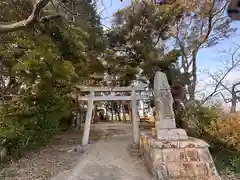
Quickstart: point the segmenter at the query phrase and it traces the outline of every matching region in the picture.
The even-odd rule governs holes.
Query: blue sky
[[[223,50],[229,52],[233,51],[236,47],[235,43],[240,44],[240,21],[233,21],[232,26],[237,28],[238,30],[231,38],[223,40],[216,45],[210,48],[201,49],[198,54],[197,57],[197,65],[199,73],[198,77],[199,81],[198,86],[197,84],[200,93],[202,93],[206,95],[212,92],[212,91],[214,87],[210,85],[213,82],[211,78],[207,77],[206,74],[202,73],[201,74],[202,70],[207,70],[211,72],[218,72],[219,70],[223,70],[224,66],[222,63],[222,59],[223,60],[229,59],[229,55],[225,54],[227,53],[222,53]],[[98,3],[98,8],[101,13],[103,19],[102,22],[104,25],[109,26],[111,23],[111,16],[112,16],[114,12],[131,4],[131,0],[123,0],[123,3],[119,0],[99,0]],[[234,81],[238,81],[240,76],[240,67],[236,70],[231,72],[227,78],[225,83],[231,85]]]
[[[223,58],[224,54],[220,53],[223,49],[227,51],[232,48],[234,49],[235,45],[231,42],[239,43],[240,45],[240,21],[234,21],[233,26],[238,28],[238,32],[229,39],[222,41],[217,45],[213,47],[209,48],[201,49],[199,53],[198,52],[197,60],[199,69],[204,69],[215,68],[217,68],[215,67],[222,63],[218,60],[222,58]],[[98,5],[100,10],[104,10],[101,13],[103,18],[102,23],[108,27],[111,22],[111,17],[113,13],[117,11],[117,10],[125,7],[130,4],[131,4],[131,0],[123,0],[123,3],[119,0],[100,0],[98,1]]]

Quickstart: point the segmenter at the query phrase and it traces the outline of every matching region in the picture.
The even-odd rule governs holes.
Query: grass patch
[[[216,146],[214,148],[214,146],[210,148],[214,161],[216,166],[219,171],[232,172],[237,173],[235,174],[240,174],[240,152],[238,151],[234,151],[227,149],[220,148]]]

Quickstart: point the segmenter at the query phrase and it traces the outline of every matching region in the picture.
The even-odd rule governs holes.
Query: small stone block
[[[198,149],[196,148],[185,148],[185,154],[188,162],[189,161],[200,161],[199,152],[198,154]]]
[[[168,141],[164,140],[165,141],[161,140],[155,140],[155,142],[154,142],[156,147],[163,148],[179,148],[179,141],[173,140]]]
[[[200,161],[207,162],[212,161],[212,158],[209,150],[207,149],[209,148],[198,148]]]
[[[200,164],[196,164],[196,176],[199,177],[207,177],[209,173],[208,172],[208,168],[206,164],[204,163],[198,163]]]
[[[188,140],[180,140],[179,143],[179,147],[184,148],[208,148],[209,146],[205,141],[198,139],[190,137],[189,138]]]
[[[169,179],[168,169],[165,165],[162,165],[157,167],[156,168],[157,179],[158,178],[157,180],[164,180]]]
[[[162,153],[163,161],[166,162],[171,162],[175,161],[174,149],[162,149]]]
[[[168,162],[181,162],[182,158],[181,156],[184,154],[184,149],[176,148],[178,149],[162,149],[162,153],[163,161]]]
[[[186,131],[182,129],[175,128],[173,129],[157,129],[157,139],[162,140],[175,140],[184,139],[188,139],[188,137]]]
[[[181,175],[181,163],[179,162],[170,162],[172,163],[167,163],[167,165],[169,177],[180,177]]]
[[[195,170],[196,172],[195,164],[189,163],[185,163],[181,164],[180,172],[182,177],[195,177],[196,173]]]
[[[154,161],[158,160],[163,161],[163,159],[162,150],[160,149],[152,149],[151,154],[151,159]]]

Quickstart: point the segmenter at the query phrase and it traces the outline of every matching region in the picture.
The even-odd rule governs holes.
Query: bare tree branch
[[[208,9],[205,15],[207,14],[207,16],[200,16],[202,15],[195,12],[194,13],[199,15],[194,19],[198,19],[202,22],[199,22],[200,29],[198,42],[191,45],[190,44],[191,48],[189,53],[188,51],[189,56],[186,58],[182,58],[182,67],[185,72],[189,72],[191,69],[192,78],[191,82],[187,87],[187,89],[190,95],[190,99],[194,101],[194,96],[196,88],[197,74],[197,62],[196,64],[197,58],[197,54],[199,50],[207,45],[209,41],[208,40],[216,36],[212,36],[213,32],[214,34],[214,29],[216,25],[216,22],[219,22],[229,2],[229,0],[228,0],[222,4],[221,5],[217,11],[215,7],[218,3],[218,1],[216,0],[212,0],[209,5],[211,5]],[[180,46],[184,43],[179,43],[180,50],[183,51],[183,47],[185,48],[184,46],[182,47]],[[183,36],[182,40],[180,41],[185,42],[184,32],[181,36]],[[187,31],[188,27],[184,27],[186,28],[185,34]]]
[[[236,112],[237,101],[238,101],[240,97],[237,96],[237,94],[239,91],[240,90],[236,90],[236,88],[239,84],[240,86],[240,82],[235,83],[232,87],[231,96],[232,96],[231,101],[231,111],[229,112],[233,113]]]
[[[216,77],[213,75],[209,73],[208,73],[213,80],[217,82],[217,83],[214,89],[202,102],[203,104],[207,101],[215,94],[216,94],[217,91],[220,86],[224,87],[228,92],[232,93],[232,91],[223,84],[223,81],[230,72],[240,64],[240,59],[236,61],[234,58],[234,57],[240,48],[239,44],[238,46],[235,50],[231,55],[231,65],[229,69],[228,67],[228,70],[223,74],[221,78],[220,77]]]
[[[221,95],[225,103],[227,103],[231,102],[231,98],[225,98],[225,97],[222,92],[218,93]]]
[[[70,22],[69,21],[65,19],[65,17],[60,14],[59,9],[60,7],[64,9],[67,12],[75,16],[79,16],[83,15],[77,12],[74,12],[74,10],[66,6],[65,3],[60,0],[56,0],[56,2],[55,4],[53,0],[32,0],[32,2],[33,6],[32,11],[28,18],[25,19],[17,22],[11,23],[0,22],[0,34],[6,33],[18,30],[30,26],[35,23],[53,19],[60,18],[60,17],[64,20],[68,22]],[[50,15],[45,16],[41,17],[41,14],[43,10],[49,3],[50,1],[52,5],[56,11],[56,14]],[[100,12],[97,14],[100,15],[105,9],[105,8]]]
[[[43,8],[51,1],[49,0],[33,0],[33,8],[31,13],[27,19],[18,22],[7,24],[0,24],[0,33],[6,33],[11,32],[16,30],[21,29],[33,24],[39,20],[40,19],[38,19],[41,13]]]

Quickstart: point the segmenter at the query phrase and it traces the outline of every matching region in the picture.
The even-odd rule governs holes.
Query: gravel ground
[[[240,174],[235,174],[230,172],[228,173],[221,172],[223,173],[220,173],[222,178],[222,180],[240,180]]]
[[[36,152],[32,152],[26,153],[26,156],[22,158],[17,161],[12,161],[9,165],[4,168],[0,170],[0,180],[46,180],[50,178],[55,176],[61,172],[67,171],[76,165],[76,161],[82,156],[82,152],[75,152],[73,151],[69,152],[69,150],[72,150],[76,147],[81,143],[81,138],[82,132],[78,131],[79,132],[66,132],[59,134],[54,137],[49,141],[48,145]],[[91,132],[90,137],[90,141],[95,142],[101,139],[105,139],[106,141],[113,136],[115,136],[127,133],[131,133],[131,126],[127,124],[114,124],[104,123],[102,124],[94,125]],[[233,174],[229,173],[220,173],[222,177],[222,180],[240,180],[240,175]],[[134,157],[135,151],[133,154],[131,153]]]
[[[17,161],[13,161],[7,166],[0,170],[0,179],[3,180],[45,180],[56,175],[61,172],[65,171],[72,168],[77,160],[82,154],[81,152],[77,152],[71,151],[81,143],[81,138],[82,132],[78,131],[79,132],[66,132],[59,134],[52,138],[46,147],[44,147],[37,152],[32,152],[26,153],[26,156],[22,158]],[[103,132],[94,130],[90,136],[90,140],[97,141],[103,134]]]

